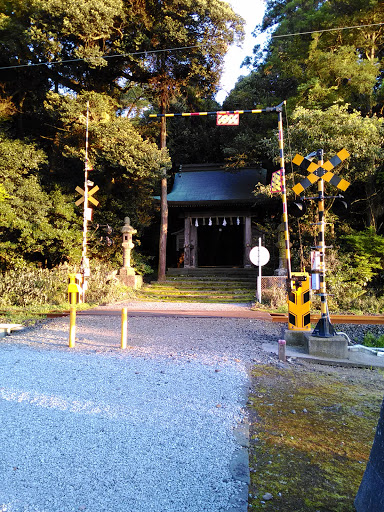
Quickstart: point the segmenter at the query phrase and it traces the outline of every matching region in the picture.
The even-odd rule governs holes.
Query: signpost
[[[87,279],[90,275],[90,271],[89,260],[87,256],[87,240],[88,224],[92,219],[92,209],[88,206],[89,202],[96,206],[100,203],[92,195],[99,190],[99,187],[88,180],[88,172],[93,169],[89,166],[88,155],[88,135],[89,113],[89,102],[87,102],[86,129],[85,148],[84,183],[84,189],[78,186],[75,189],[81,196],[75,203],[77,207],[84,203],[83,218],[83,230],[82,253],[81,265],[80,268],[82,277],[81,290],[81,296],[82,302],[85,302],[85,292],[87,288]],[[89,186],[93,187],[90,191]]]
[[[350,156],[347,150],[343,149],[325,163],[323,160],[323,150],[319,149],[310,156],[317,156],[318,160],[317,164],[312,162],[310,158],[296,155],[292,162],[309,172],[309,174],[302,181],[294,186],[292,190],[298,195],[302,193],[308,187],[317,182],[318,186],[318,197],[316,199],[318,203],[318,224],[319,228],[318,239],[318,246],[314,247],[319,253],[319,293],[321,300],[321,317],[311,336],[320,337],[331,337],[337,335],[331,323],[328,309],[325,276],[326,272],[325,265],[325,226],[326,224],[324,219],[325,213],[324,199],[327,197],[324,194],[324,182],[327,182],[343,191],[345,191],[351,183],[331,172],[333,168],[341,163]]]
[[[257,281],[257,301],[261,304],[261,267],[265,265],[270,260],[270,255],[269,251],[265,247],[261,246],[261,239],[259,236],[259,245],[252,248],[249,255],[251,261],[256,267],[257,265],[259,269]]]

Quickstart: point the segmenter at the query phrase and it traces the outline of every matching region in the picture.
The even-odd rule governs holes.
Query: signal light
[[[336,198],[331,208],[333,213],[338,216],[338,217],[343,218],[347,217],[349,213],[349,204],[347,200],[342,196],[338,196],[340,197]]]
[[[305,215],[307,208],[304,200],[300,199],[293,201],[289,206],[289,213],[293,215],[294,217],[299,218]]]

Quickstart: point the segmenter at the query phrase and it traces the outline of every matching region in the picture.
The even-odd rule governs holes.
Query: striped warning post
[[[290,291],[288,295],[288,330],[303,330],[310,331],[310,287],[309,274],[304,272],[295,272],[297,273],[292,273]]]
[[[283,213],[282,217],[284,228],[285,257],[287,269],[287,277],[288,283],[291,276],[291,267],[290,248],[289,235],[288,216],[287,201],[286,188],[285,169],[284,154],[283,131],[283,127],[282,108],[278,112],[278,123],[279,145],[280,168],[281,184],[281,188],[283,208]]]

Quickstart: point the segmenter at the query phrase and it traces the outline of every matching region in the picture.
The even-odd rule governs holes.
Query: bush
[[[382,335],[377,338],[371,333],[369,332],[364,336],[363,345],[364,345],[368,347],[379,348],[384,348],[384,335]]]
[[[63,304],[66,300],[67,286],[67,272],[60,269],[53,269],[55,270],[26,268],[22,270],[12,270],[2,273],[0,281],[0,306],[4,307],[9,306],[17,306],[22,307],[40,305],[46,304],[57,305]]]
[[[274,285],[269,288],[262,290],[262,303],[268,307],[276,310],[280,312],[287,312],[287,292],[285,286],[276,286]]]
[[[67,306],[68,273],[78,272],[78,268],[63,266],[51,270],[47,269],[25,268],[21,270],[10,270],[1,274],[0,283],[0,307],[26,307],[47,305],[54,306]],[[86,301],[90,304],[106,303],[122,299],[133,295],[132,290],[119,282],[110,266],[96,261],[91,264],[91,275],[88,281],[88,289],[86,293]]]

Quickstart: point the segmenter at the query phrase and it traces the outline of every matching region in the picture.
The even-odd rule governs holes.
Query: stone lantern
[[[123,260],[123,266],[119,272],[119,279],[126,285],[135,288],[140,288],[142,285],[142,276],[136,275],[134,270],[131,266],[131,251],[134,247],[134,242],[133,244],[132,237],[138,232],[130,224],[130,218],[126,217],[124,220],[124,225],[121,230],[122,234]]]

